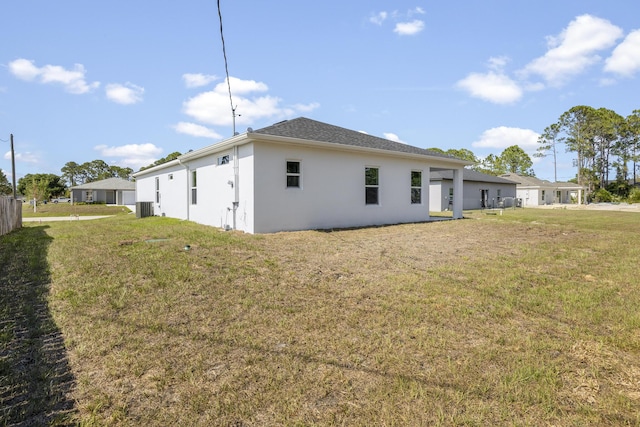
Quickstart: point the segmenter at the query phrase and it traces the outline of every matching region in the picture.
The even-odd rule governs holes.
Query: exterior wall
[[[255,226],[253,232],[262,233],[290,230],[337,228],[424,221],[429,219],[429,165],[423,161],[387,157],[374,154],[361,154],[283,144],[254,144]],[[365,205],[365,167],[379,167],[379,205]],[[286,160],[299,161],[301,166],[301,188],[286,188]],[[411,204],[411,171],[422,171],[422,204]]]
[[[233,152],[229,150],[188,162],[188,177],[189,209],[189,219],[198,223],[223,228],[231,228],[233,224],[233,204],[235,192],[233,157]],[[194,204],[191,198],[192,192],[191,180],[193,170],[197,175],[197,203]],[[222,156],[229,156],[229,163],[218,165],[216,160]]]
[[[444,185],[444,180],[439,180],[430,182],[429,187],[429,207],[431,211],[443,211],[447,209],[449,200],[445,201],[445,199],[448,199],[448,188],[446,191],[443,189]],[[448,182],[452,184],[452,180]]]
[[[118,203],[121,205],[131,205],[135,204],[135,191],[119,191],[118,194]]]
[[[70,196],[73,202],[86,202],[90,201],[96,203],[105,203],[122,205],[133,204],[135,203],[135,191],[115,190],[102,190],[80,189],[75,189],[70,191]],[[91,199],[88,198],[88,193],[91,193]]]
[[[211,226],[236,229],[250,233],[264,233],[296,230],[351,227],[425,221],[429,219],[429,204],[430,196],[429,181],[431,164],[421,159],[412,159],[367,153],[358,153],[290,144],[252,142],[192,160],[182,158],[183,162],[136,176],[136,201],[154,201],[154,214],[189,220]],[[379,167],[379,205],[369,205],[365,203],[365,167]],[[301,163],[301,188],[287,188],[286,164],[289,159]],[[411,171],[420,171],[422,175],[421,204],[411,204]],[[197,176],[197,203],[191,204],[191,173],[195,169]],[[218,157],[230,155],[230,163],[218,165]],[[448,163],[435,161],[433,167],[450,167]],[[156,200],[156,177],[159,183],[159,204]]]
[[[238,191],[238,206],[236,212],[236,225],[237,229],[250,233],[255,233],[255,202],[254,197],[255,191],[256,175],[254,172],[254,144],[248,144],[238,147],[238,174],[239,172],[238,182],[239,186]]]
[[[539,206],[543,204],[542,197],[542,193],[541,189],[537,188],[517,188],[517,197],[522,199],[523,203],[523,207],[530,206]],[[549,192],[547,190],[545,193]],[[547,194],[545,194],[546,199]]]
[[[136,202],[153,202],[154,210],[155,215],[164,216],[181,219],[187,219],[187,175],[185,167],[181,165],[175,165],[159,171],[140,176],[136,180]],[[156,177],[158,178],[159,194],[156,194]]]
[[[464,181],[463,192],[463,209],[467,210],[482,209],[482,194],[481,190],[489,190],[488,199],[489,207],[497,207],[499,201],[509,198],[516,198],[516,184],[507,184],[491,183],[472,181]],[[441,180],[439,181],[434,181],[430,184],[431,192],[430,204],[433,211],[443,211],[449,209],[449,192],[453,185],[452,180]],[[500,197],[498,197],[498,190],[500,190]]]

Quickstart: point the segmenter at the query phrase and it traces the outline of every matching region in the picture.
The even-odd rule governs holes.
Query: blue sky
[[[635,0],[609,2],[587,0],[539,1],[487,0],[481,1],[342,1],[306,2],[291,0],[221,0],[224,34],[237,131],[263,127],[285,119],[302,116],[425,148],[468,148],[481,158],[515,144],[533,155],[538,135],[565,111],[576,105],[610,108],[625,117],[640,106],[640,4]],[[60,173],[64,163],[101,159],[110,164],[137,169],[173,152],[200,148],[229,137],[233,132],[216,0],[149,1],[22,0],[1,3],[0,14],[3,18],[0,46],[0,169],[10,176],[9,133],[14,133],[17,177],[30,173]],[[575,176],[571,155],[560,149],[558,180],[566,180]],[[536,159],[534,167],[537,177],[554,180],[552,158]]]

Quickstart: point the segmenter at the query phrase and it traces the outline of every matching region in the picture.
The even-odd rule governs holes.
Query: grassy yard
[[[418,425],[567,425],[640,425],[640,282],[638,273],[640,218],[637,213],[524,209],[491,216],[473,212],[470,219],[329,232],[311,231],[257,236],[228,232],[168,218],[137,219],[129,214],[101,220],[29,225],[0,239],[0,425],[34,423],[137,426],[196,425],[244,426],[285,425],[413,426]]]
[[[57,203],[37,204],[35,213],[33,206],[28,203],[23,203],[22,210],[23,218],[40,217],[56,217],[96,215],[121,215],[131,213],[127,207],[101,204],[92,204],[72,205],[68,203]]]

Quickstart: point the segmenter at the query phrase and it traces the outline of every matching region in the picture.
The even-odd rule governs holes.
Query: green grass
[[[37,336],[44,325],[65,338],[59,354],[73,379],[73,387],[62,390],[35,380],[44,374],[17,369],[23,365],[4,357],[1,398],[12,402],[15,383],[50,388],[44,395],[75,404],[72,412],[57,411],[83,425],[520,425],[640,425],[640,297],[637,267],[640,219],[636,213],[525,209],[504,211],[503,216],[468,215],[475,219],[328,232],[311,231],[257,236],[222,231],[184,221],[121,215],[99,221],[51,223],[48,227],[29,225],[0,239],[3,268],[15,270],[26,261],[42,272],[27,281],[11,275],[11,303],[3,303],[0,354],[21,342],[12,318],[20,314],[21,301],[40,301],[46,322],[33,320],[24,324]],[[16,248],[41,248],[21,262],[12,262]],[[41,284],[33,297],[16,292],[29,283]],[[5,412],[9,425],[28,419],[17,411]],[[58,408],[44,399],[38,405],[50,408]]]
[[[129,214],[130,210],[127,207],[101,204],[78,204],[72,205],[68,203],[56,203],[38,204],[35,213],[33,206],[28,203],[23,203],[22,212],[23,218],[44,217],[63,217],[72,216],[115,215],[122,215]]]

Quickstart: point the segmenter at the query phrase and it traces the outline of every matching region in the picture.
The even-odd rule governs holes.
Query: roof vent
[[[248,133],[252,133],[253,132],[253,128],[252,127],[248,127],[247,130]]]

